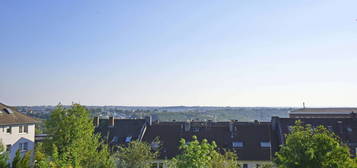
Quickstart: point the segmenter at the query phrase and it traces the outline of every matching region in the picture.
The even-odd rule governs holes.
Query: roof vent
[[[9,114],[12,114],[14,112],[9,108],[6,108],[3,110]]]

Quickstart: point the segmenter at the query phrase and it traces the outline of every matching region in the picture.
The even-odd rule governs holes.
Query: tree
[[[158,152],[152,152],[151,147],[148,143],[136,141],[131,141],[127,146],[127,147],[123,146],[119,146],[119,149],[116,155],[116,156],[118,160],[117,166],[118,164],[118,168],[150,168],[151,166],[152,161],[157,158],[158,154]]]
[[[5,168],[9,167],[8,162],[8,154],[5,149],[1,141],[1,138],[0,141],[0,168]]]
[[[219,152],[214,152],[214,155],[212,157],[211,164],[211,168],[237,168],[239,167],[237,154],[233,152],[229,151],[224,151],[224,154],[218,153]]]
[[[180,145],[179,149],[182,150],[182,154],[175,157],[172,161],[170,167],[177,168],[228,168],[239,167],[237,160],[237,155],[232,152],[225,152],[223,155],[217,151],[217,146],[214,141],[210,143],[205,139],[198,141],[196,136],[193,136],[191,141],[187,143],[185,139],[180,139]]]
[[[17,150],[15,154],[15,156],[12,162],[12,167],[15,168],[16,168],[20,167],[20,163],[21,159],[22,159],[21,154],[19,150]]]
[[[44,142],[44,152],[50,157],[49,164],[52,167],[72,167],[76,168],[80,167],[91,168],[103,168],[114,167],[114,161],[110,156],[108,146],[101,141],[99,135],[94,134],[94,126],[92,120],[91,120],[89,111],[84,107],[78,104],[74,104],[69,108],[65,108],[61,105],[58,105],[55,110],[51,113],[50,117],[45,124],[45,130],[51,137]]]
[[[20,162],[17,168],[30,168],[32,151],[29,151],[25,153]]]
[[[29,151],[24,154],[24,156],[21,156],[21,154],[20,150],[17,150],[15,154],[15,156],[12,162],[12,168],[30,168],[31,166],[30,167],[31,161],[31,157],[32,153],[33,152]]]
[[[348,147],[346,145],[342,145],[338,137],[333,133],[329,131],[325,128],[323,126],[319,126],[315,128],[311,127],[311,125],[304,125],[299,121],[297,121],[295,126],[293,126],[291,133],[287,135],[286,142],[280,149],[276,154],[275,162],[279,168],[322,168],[355,168],[357,167],[351,158]]]

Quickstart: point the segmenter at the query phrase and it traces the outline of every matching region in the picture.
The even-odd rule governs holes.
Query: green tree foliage
[[[276,158],[275,162],[279,168],[356,168],[356,165],[350,157],[348,146],[342,145],[337,136],[322,126],[320,126],[312,129],[311,125],[302,125],[300,121],[297,121],[295,127],[294,125],[291,132],[286,138],[286,143],[281,147],[280,151],[276,153]]]
[[[19,150],[17,150],[15,154],[15,156],[12,162],[12,167],[15,168],[20,167],[20,163],[21,159],[22,159],[21,154]]]
[[[87,109],[78,104],[74,104],[69,108],[65,109],[62,105],[58,105],[56,109],[51,114],[50,118],[46,121],[45,126],[46,131],[51,137],[44,142],[44,152],[50,157],[41,163],[42,164],[51,167],[96,168],[103,168],[114,167],[114,161],[110,156],[108,146],[100,141],[99,135],[94,134],[94,126]]]
[[[32,151],[27,151],[29,152],[26,152],[22,158],[18,167],[19,168],[30,168],[31,166],[31,159]]]
[[[0,168],[5,168],[9,167],[8,162],[7,164],[8,158],[8,154],[5,149],[5,148],[2,143],[0,138]]]
[[[237,155],[236,153],[228,151],[225,151],[224,154],[219,153],[217,152],[213,152],[213,154],[211,162],[211,168],[237,168],[239,167]]]
[[[31,156],[32,152],[30,151],[26,152],[23,157],[22,155],[21,157],[21,153],[20,150],[17,150],[15,154],[15,156],[12,162],[12,168],[30,168],[31,160]]]
[[[262,168],[273,168],[273,164],[264,164],[263,163]]]
[[[120,146],[118,151],[116,155],[118,161],[117,164],[118,168],[150,168],[151,164],[152,161],[157,158],[158,154],[158,152],[152,152],[150,144],[143,142],[135,141],[131,141],[126,147],[124,146]]]
[[[191,141],[187,143],[184,138],[180,140],[180,149],[183,153],[175,157],[170,164],[170,167],[177,168],[234,168],[239,167],[237,160],[237,155],[232,152],[225,152],[223,155],[217,151],[217,146],[215,142],[209,143],[205,138],[200,142],[198,141],[196,136],[193,136]]]

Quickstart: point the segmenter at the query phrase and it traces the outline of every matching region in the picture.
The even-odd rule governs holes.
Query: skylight
[[[348,132],[352,132],[352,128],[350,127],[348,127],[347,130]]]
[[[239,141],[234,141],[236,142],[232,142],[232,146],[235,148],[239,147],[243,147],[243,142]]]
[[[113,143],[117,143],[119,138],[116,136],[114,136],[111,142]]]
[[[260,146],[263,147],[271,148],[269,147],[271,147],[271,143],[269,142],[260,142]]]
[[[131,143],[132,137],[133,136],[128,136],[127,138],[126,136],[125,142],[129,143],[130,141]]]
[[[10,114],[14,113],[13,112],[10,108],[5,108],[4,111]]]

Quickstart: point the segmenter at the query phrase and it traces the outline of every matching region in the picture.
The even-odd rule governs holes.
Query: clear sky
[[[0,89],[0,102],[12,105],[54,105],[60,102],[67,104],[74,102],[89,105],[200,105],[227,106],[301,106],[303,101],[308,106],[357,106],[357,0],[223,0],[219,1],[203,0],[147,0],[143,1],[123,0],[90,1],[86,0],[60,0],[56,1],[42,0],[2,0],[0,4],[0,70],[1,74]]]

